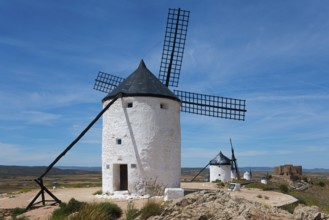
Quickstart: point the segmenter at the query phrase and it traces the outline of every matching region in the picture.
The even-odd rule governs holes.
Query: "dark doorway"
[[[128,190],[128,175],[127,164],[120,164],[120,190]]]

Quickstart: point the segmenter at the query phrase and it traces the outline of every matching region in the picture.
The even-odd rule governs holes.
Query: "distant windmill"
[[[223,182],[227,182],[233,179],[240,179],[239,169],[238,168],[237,164],[237,160],[235,156],[233,147],[231,139],[230,138],[231,150],[231,159],[230,159],[224,155],[221,151],[204,167],[191,179],[192,183],[209,165],[210,167],[209,171],[210,173],[209,181],[211,182],[219,180]]]
[[[169,9],[159,74],[158,79],[149,71],[142,60],[139,66],[127,79],[106,73],[100,72],[95,80],[94,89],[104,92],[109,94],[103,100],[104,108],[110,102],[115,101],[112,107],[107,110],[103,117],[102,168],[103,192],[110,192],[126,190],[130,192],[142,193],[148,183],[156,180],[158,184],[168,187],[180,187],[180,120],[179,111],[202,115],[243,121],[245,117],[245,100],[208,95],[177,90],[169,91],[168,86],[177,87],[179,80],[186,38],[190,11],[178,9]]]

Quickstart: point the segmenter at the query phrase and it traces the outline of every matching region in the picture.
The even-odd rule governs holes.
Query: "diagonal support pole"
[[[29,204],[26,209],[27,210],[31,209],[33,205],[37,204],[42,203],[43,206],[47,205],[46,204],[46,202],[52,202],[51,205],[54,205],[58,203],[61,203],[61,200],[60,200],[53,194],[43,185],[43,181],[42,178],[40,179],[35,179],[34,181],[39,185],[41,189],[40,190],[37,194],[32,200]],[[46,200],[45,197],[45,193],[47,193],[51,198],[52,196],[53,200]],[[39,197],[41,194],[41,201],[37,202],[36,201]]]
[[[49,195],[54,199],[54,203],[51,204],[53,205],[59,203],[61,203],[61,200],[60,200],[49,191],[43,184],[43,178],[53,167],[76,143],[84,136],[87,132],[98,120],[110,107],[119,97],[122,97],[122,93],[120,93],[103,108],[102,110],[93,120],[80,134],[60,155],[48,166],[46,170],[39,178],[34,180],[40,187],[41,189],[27,207],[26,210],[27,210],[31,209],[34,204],[42,203],[45,207],[47,200],[45,200],[45,192]],[[37,198],[41,195],[42,199],[40,202],[36,202]]]

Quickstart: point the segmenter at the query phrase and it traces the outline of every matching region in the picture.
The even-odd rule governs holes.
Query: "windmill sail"
[[[245,121],[245,111],[246,113],[245,104],[246,100],[239,99],[227,98],[218,96],[214,96],[189,92],[184,91],[174,90],[175,95],[181,100],[181,111],[184,112],[207,116],[223,118],[228,119],[240,120]]]
[[[168,87],[168,86],[172,86],[177,87],[178,85],[181,68],[183,57],[186,38],[189,19],[189,11],[182,10],[180,9],[169,9],[166,28],[165,36],[162,55],[159,74],[159,80]]]
[[[232,172],[235,172],[236,178],[239,179],[240,179],[240,176],[237,163],[237,160],[234,153],[233,145],[230,137],[231,150],[232,156],[231,161],[232,165],[231,168]]]
[[[179,8],[180,9],[169,9],[162,55],[158,80],[168,87],[169,86],[177,87],[179,80],[183,56],[188,26],[190,12]],[[181,100],[181,111],[189,113],[214,117],[243,121],[245,120],[246,106],[246,101],[241,99],[228,98],[224,97],[201,94],[176,90],[173,90],[174,94]],[[94,89],[107,93],[111,93],[116,88],[126,79],[102,72],[100,72],[95,80]]]
[[[95,78],[94,89],[102,92],[109,93],[125,80],[124,78],[116,76],[103,72],[99,71],[98,75],[96,79]]]

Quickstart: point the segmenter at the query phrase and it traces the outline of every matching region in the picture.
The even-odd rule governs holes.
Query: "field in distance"
[[[44,179],[44,184],[48,187],[52,188],[53,186],[58,187],[101,187],[101,167],[55,167],[48,173]],[[15,192],[25,192],[33,189],[37,189],[38,185],[34,181],[34,179],[39,177],[46,170],[46,166],[36,166],[32,167],[26,166],[0,166],[0,194]],[[271,175],[273,170],[271,167],[252,167],[254,168],[245,167],[240,169],[241,176],[243,172],[251,170],[253,175],[253,178],[258,179],[267,175]],[[181,181],[184,182],[188,182],[198,174],[203,168],[182,168]],[[329,170],[322,170],[307,170],[303,173],[311,178],[329,180]],[[204,169],[195,179],[195,181],[208,181],[209,177],[209,169]]]

